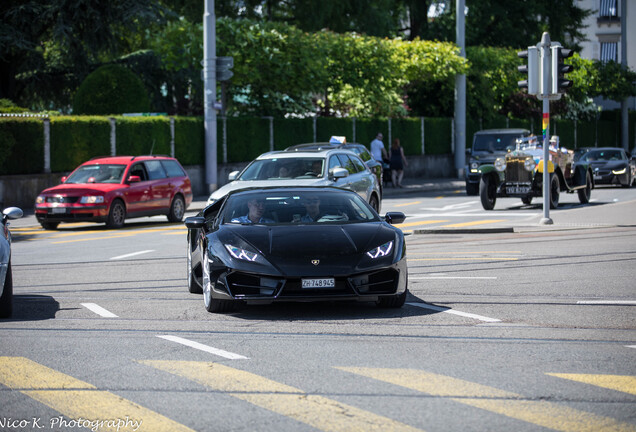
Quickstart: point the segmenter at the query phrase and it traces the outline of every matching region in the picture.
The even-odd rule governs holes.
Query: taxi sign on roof
[[[346,143],[346,137],[344,136],[332,136],[329,141],[329,143],[334,144],[342,144]]]

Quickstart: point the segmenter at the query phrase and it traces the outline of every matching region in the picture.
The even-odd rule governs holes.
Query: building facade
[[[580,56],[586,59],[605,61],[614,61],[620,64],[623,60],[622,55],[622,32],[621,17],[625,15],[627,24],[625,31],[626,55],[627,65],[629,69],[636,71],[636,0],[578,0],[578,6],[583,9],[592,10],[592,14],[583,22],[585,27],[582,31],[588,40],[581,43],[582,49]],[[594,101],[605,109],[620,109],[620,102],[601,99]],[[636,110],[636,98],[632,97],[628,102],[629,110]]]

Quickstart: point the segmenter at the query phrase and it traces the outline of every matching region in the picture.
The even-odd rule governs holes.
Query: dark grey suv
[[[465,168],[466,191],[467,195],[479,195],[479,189],[480,175],[479,166],[486,164],[493,164],[498,157],[502,157],[516,148],[516,139],[529,136],[532,133],[526,129],[489,129],[476,132],[473,138],[472,148],[467,151],[467,164]]]

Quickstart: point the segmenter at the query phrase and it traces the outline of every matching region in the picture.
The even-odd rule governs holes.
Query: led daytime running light
[[[228,251],[234,258],[239,259],[246,260],[252,262],[256,260],[258,256],[258,254],[230,245],[224,245]]]
[[[368,256],[373,259],[386,256],[391,252],[393,244],[393,241],[390,241],[367,252]]]

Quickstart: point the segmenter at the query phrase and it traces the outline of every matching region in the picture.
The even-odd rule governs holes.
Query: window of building
[[[600,0],[600,4],[599,15],[601,17],[608,17],[606,18],[618,17],[617,0]]]
[[[618,42],[601,42],[601,46],[600,61],[603,62],[613,61],[618,62]]]

